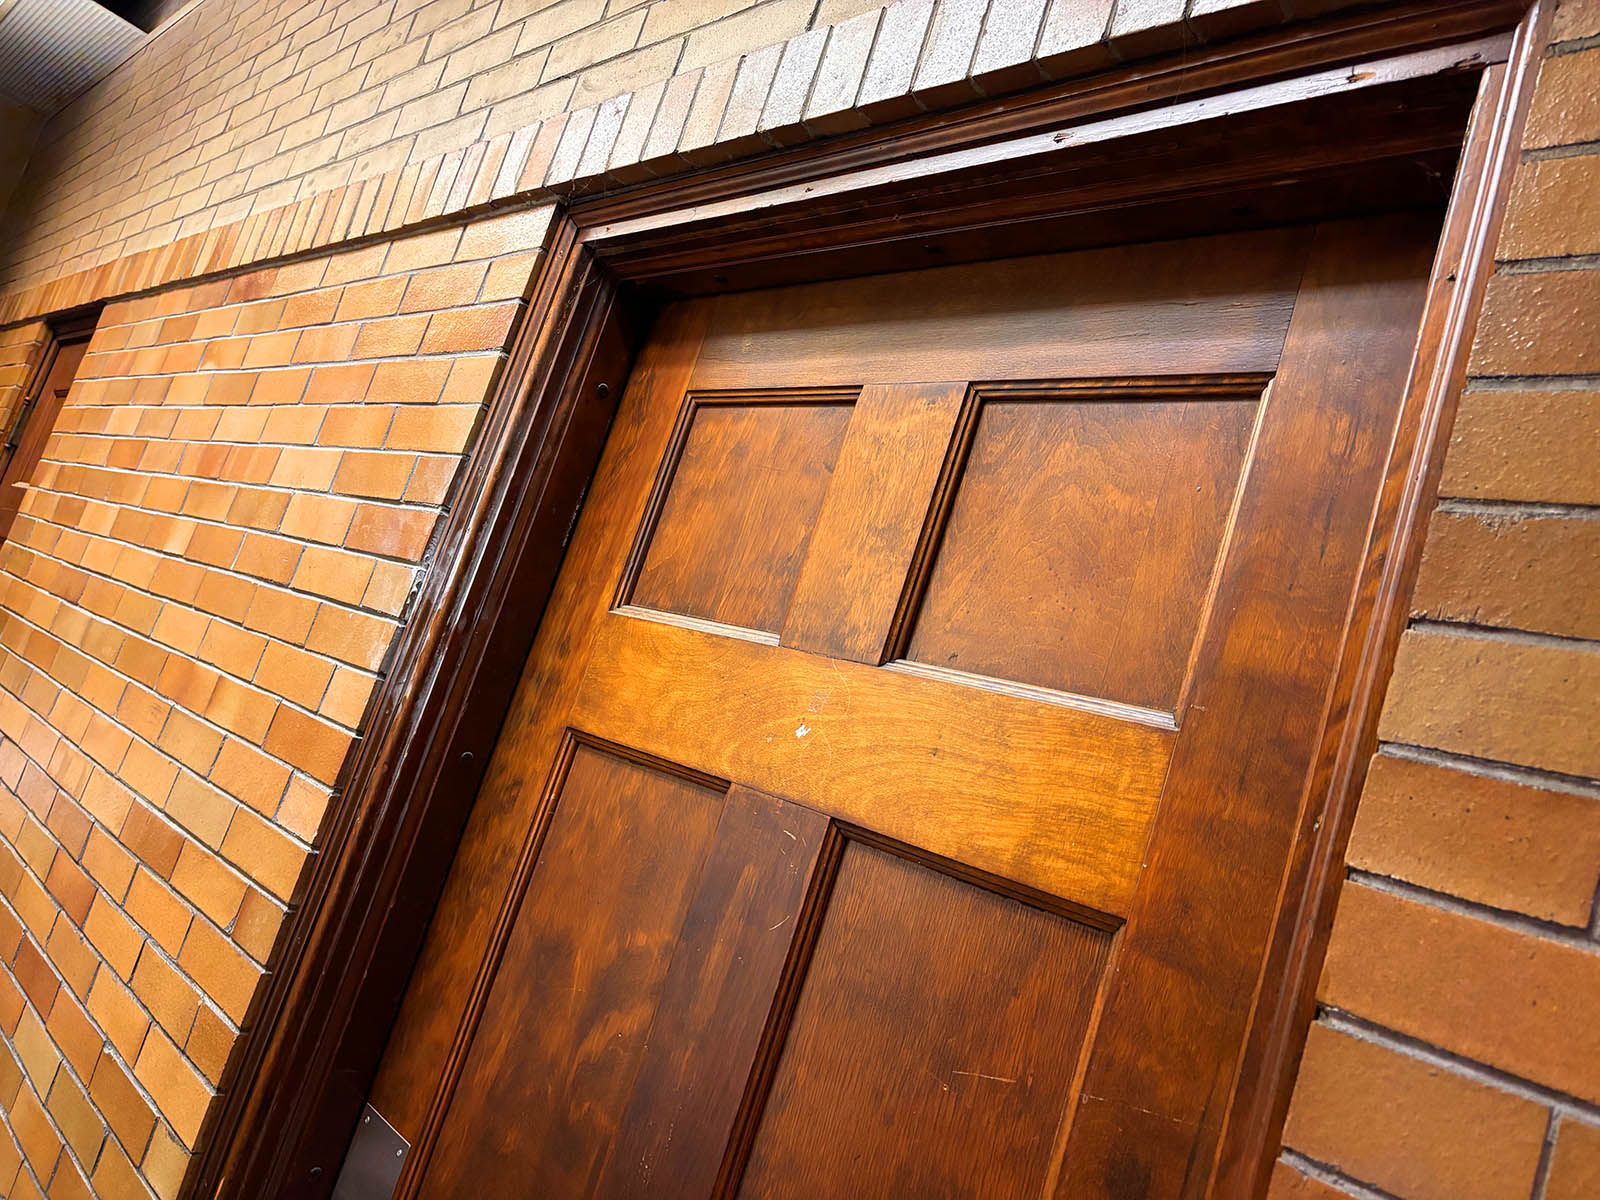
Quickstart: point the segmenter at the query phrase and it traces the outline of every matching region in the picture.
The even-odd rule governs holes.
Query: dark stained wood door
[[[54,357],[36,393],[25,401],[26,407],[18,413],[8,434],[5,464],[0,474],[0,541],[8,536],[60,410],[87,350],[89,338],[85,335],[60,341],[53,350]]]
[[[731,295],[669,307],[635,371],[372,1094],[375,1106],[416,1144],[401,1191],[430,1196],[1189,1196],[1207,1189],[1305,789],[1327,718],[1331,681],[1415,335],[1429,255],[1426,229],[1399,219],[1191,239]]]

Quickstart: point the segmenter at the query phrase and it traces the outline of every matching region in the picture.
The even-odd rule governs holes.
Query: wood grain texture
[[[697,388],[793,386],[798,369],[813,386],[902,382],[908,380],[1009,380],[1269,371],[1275,369],[1305,255],[1305,231],[1290,229],[982,263],[718,297],[695,378]]]
[[[675,760],[815,807],[836,817],[1108,914],[1123,911],[1139,873],[1139,856],[1165,774],[1172,733],[1092,712],[706,633],[627,615],[611,615],[602,626],[570,718],[576,729],[656,755],[670,748]]]
[[[846,848],[742,1183],[741,1196],[768,1198],[1038,1195],[1048,1170],[1054,1138],[1072,1095],[1075,1069],[1111,941],[1111,935],[956,879],[872,846],[853,843]]]
[[[967,387],[958,383],[868,385],[860,394],[782,631],[781,644],[833,657],[877,665],[884,660],[895,618],[941,472],[948,462]]]
[[[675,464],[630,597],[636,605],[775,634],[781,628],[851,415],[851,405],[838,403],[784,403],[777,396],[750,403],[702,403],[694,408],[680,457]]]
[[[1121,397],[1109,390],[1099,396],[986,397],[905,657],[923,663],[1171,712],[1176,710],[1258,410],[1256,395]]]
[[[731,789],[654,1017],[627,1109],[596,1194],[609,1197],[708,1196],[713,1193],[791,947],[804,918],[806,898],[816,879],[830,822],[815,811],[737,785]]]
[[[576,1196],[590,1193],[628,1097],[658,998],[717,826],[723,793],[580,744],[572,754],[549,827],[497,973],[480,1028],[430,1162],[427,1189],[445,1193],[475,1181],[482,1185],[516,1176],[523,1194]]]
[[[1327,700],[1416,334],[1435,230],[1418,218],[1320,227],[1277,377],[1264,411],[1255,461],[1216,598],[1217,619],[1201,643],[1192,702],[1177,743],[1141,890],[1129,915],[1055,1195],[1200,1196],[1207,1191],[1266,947],[1327,714]]]

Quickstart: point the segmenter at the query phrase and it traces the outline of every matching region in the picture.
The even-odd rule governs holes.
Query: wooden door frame
[[[1049,193],[1052,164],[1096,147],[1141,146],[1244,109],[1297,113],[1327,98],[1394,81],[1473,69],[1479,80],[1400,419],[1329,701],[1318,768],[1302,801],[1298,849],[1289,866],[1212,1184],[1215,1194],[1246,1197],[1264,1192],[1308,1023],[1354,805],[1376,740],[1376,717],[1403,624],[1428,513],[1504,208],[1548,14],[1549,0],[1462,0],[1404,6],[1308,25],[913,121],[593,199],[572,196],[555,217],[522,323],[436,537],[412,615],[397,637],[339,787],[300,906],[292,916],[188,1186],[194,1195],[323,1197],[331,1190],[588,485],[655,292],[748,286],[834,272],[848,253],[858,273],[973,238],[993,249],[1042,214],[1029,198],[1048,193],[1048,208],[1113,219],[1162,187],[1180,205],[1222,195],[1272,163],[1236,161],[1159,180],[1133,173]],[[1453,48],[1476,43],[1480,59],[1458,63]],[[1269,150],[1297,170],[1291,145]]]
[[[96,307],[50,318],[45,322],[46,336],[45,345],[25,383],[18,406],[0,433],[0,476],[8,469],[16,448],[12,440],[14,436],[19,437],[22,431],[17,425],[25,412],[30,416],[37,406],[63,345],[91,338],[102,308]]]

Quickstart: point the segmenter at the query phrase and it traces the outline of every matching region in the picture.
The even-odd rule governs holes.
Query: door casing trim
[[[1209,1193],[1263,1195],[1314,999],[1350,822],[1376,738],[1377,715],[1406,613],[1424,531],[1502,217],[1551,4],[1478,0],[1288,29],[1202,60],[1124,70],[1069,91],[983,102],[963,112],[918,120],[895,136],[846,139],[572,205],[556,214],[519,330],[428,556],[430,565],[343,773],[318,856],[189,1185],[195,1195],[324,1197],[331,1189],[536,628],[656,292],[759,282],[850,247],[880,248],[893,239],[868,202],[881,197],[929,223],[899,234],[903,249],[928,236],[1003,228],[1031,218],[1025,193],[1008,206],[985,191],[983,171],[1010,165],[1043,135],[1119,115],[1118,142],[1183,129],[1196,118],[1173,101],[1270,86],[1282,105],[1308,104],[1299,77],[1335,62],[1376,58],[1430,77],[1455,66],[1441,44],[1473,45],[1481,85],[1445,220],[1416,352],[1325,718],[1321,756],[1301,808],[1301,835],[1288,870]],[[1174,193],[1213,197],[1228,181],[1200,173]],[[1136,201],[1137,185],[1121,199],[1087,190],[1084,210]],[[1510,30],[1509,44],[1482,38]]]

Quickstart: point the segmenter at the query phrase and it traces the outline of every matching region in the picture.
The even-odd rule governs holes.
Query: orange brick
[[[378,364],[368,393],[372,401],[383,404],[431,404],[438,400],[451,370],[451,362],[442,359],[389,362]]]
[[[305,550],[300,565],[292,582],[297,589],[351,604],[359,603],[366,590],[373,571],[373,561],[361,555],[333,548],[311,547]]]
[[[267,647],[254,679],[257,685],[304,707],[316,708],[324,696],[333,673],[333,665],[325,660],[279,642],[270,642]]]
[[[234,944],[203,921],[198,921],[191,927],[178,963],[205,991],[221,1010],[237,1024],[242,1024],[263,972],[243,955]]]
[[[419,314],[376,319],[363,323],[351,353],[355,358],[369,358],[403,356],[416,354],[421,346],[428,321],[427,315]]]
[[[124,906],[126,913],[170,955],[176,955],[188,930],[191,919],[190,911],[169,889],[147,870],[141,867],[136,873]]]
[[[1596,51],[1588,51],[1547,58],[1543,62],[1524,134],[1524,146],[1541,147],[1600,141],[1600,90],[1593,86],[1596,70]]]
[[[88,1002],[89,1011],[110,1042],[125,1059],[132,1059],[140,1051],[150,1022],[131,992],[106,972],[101,972],[93,984]]]
[[[189,1036],[184,1045],[185,1053],[215,1088],[220,1085],[232,1049],[237,1038],[235,1029],[207,1005],[202,1004],[198,1010]]]
[[[95,1161],[106,1132],[105,1127],[82,1087],[66,1072],[58,1072],[47,1102],[47,1107],[66,1140],[81,1161],[91,1163]]]
[[[1489,283],[1469,366],[1475,376],[1501,376],[1573,374],[1600,374],[1600,273],[1592,270],[1497,273]]]
[[[47,1114],[30,1089],[21,1088],[9,1114],[11,1127],[23,1152],[36,1173],[48,1180],[52,1174],[52,1169],[61,1150],[62,1142]]]
[[[395,624],[369,614],[344,610],[328,603],[319,608],[306,642],[307,649],[374,672],[380,666],[396,628]]]
[[[353,284],[344,288],[335,316],[336,321],[358,321],[393,315],[398,311],[407,283],[405,277],[391,277]]]
[[[366,398],[376,367],[369,363],[340,363],[340,364],[316,367],[303,399],[306,404],[329,405],[342,405],[358,403]]]
[[[183,841],[181,832],[165,821],[152,810],[141,804],[132,807],[118,834],[121,842],[158,874],[165,878],[169,876],[177,860]]]
[[[90,1083],[89,1093],[113,1132],[131,1154],[141,1154],[155,1122],[155,1115],[134,1083],[131,1076],[113,1055],[102,1051]]]
[[[409,237],[391,244],[383,269],[385,273],[392,275],[445,264],[452,261],[461,242],[462,230],[458,227]]]
[[[148,1200],[151,1194],[132,1165],[126,1153],[115,1142],[107,1142],[95,1164],[91,1181],[94,1195],[101,1200]]]
[[[266,750],[324,783],[333,784],[351,743],[350,733],[285,705],[279,709],[265,743]]]
[[[345,539],[346,547],[353,550],[413,561],[421,561],[439,514],[430,510],[404,508],[378,504],[363,504],[358,508]]]
[[[348,495],[395,500],[402,496],[416,461],[416,455],[356,451],[352,450],[345,453],[333,483],[334,490]]]
[[[1561,1120],[1543,1200],[1589,1200],[1600,1195],[1600,1125],[1582,1123],[1567,1116]]]
[[[164,1127],[158,1126],[152,1135],[140,1166],[145,1178],[162,1200],[177,1200],[188,1166],[189,1157],[182,1144],[168,1134]]]
[[[152,1030],[146,1040],[135,1065],[135,1076],[155,1100],[160,1111],[187,1147],[196,1145],[203,1120],[211,1101],[212,1091],[172,1042],[158,1030]]]
[[[195,988],[156,951],[148,945],[140,957],[131,982],[131,988],[143,1005],[171,1037],[180,1042],[186,1038],[199,1003],[199,995]]]
[[[166,814],[203,843],[214,848],[219,845],[235,806],[234,802],[221,791],[193,775],[182,774],[175,783],[165,806]]]
[[[381,445],[392,421],[394,409],[384,403],[330,408],[319,431],[317,441],[321,446],[363,448]]]
[[[85,997],[100,960],[93,947],[72,923],[63,916],[57,920],[46,947],[46,951],[61,977],[74,995]],[[104,897],[97,894],[94,904],[106,903]]]
[[[1393,1194],[1424,1200],[1453,1200],[1468,1195],[1489,1200],[1524,1200],[1530,1193],[1544,1137],[1547,1114],[1540,1105],[1466,1079],[1398,1052],[1316,1025],[1307,1043],[1284,1136],[1285,1145]]]
[[[440,405],[425,407],[401,408],[395,415],[386,444],[389,450],[411,450],[435,452],[458,452],[465,447],[474,428],[480,411],[477,405]]]
[[[170,880],[174,889],[220,926],[226,928],[236,916],[245,888],[244,881],[209,851],[193,842],[186,842]]]
[[[1502,259],[1524,259],[1600,253],[1600,155],[1591,155],[1527,161],[1519,168],[1496,256]]]
[[[497,349],[503,349],[521,305],[516,302],[445,311],[432,316],[420,350],[425,354]]]
[[[1491,516],[1473,512],[1437,512],[1432,519],[1412,607],[1418,615],[1591,639],[1600,637],[1600,595],[1588,584],[1600,575],[1600,523],[1573,516]]]
[[[1472,1059],[1593,1102],[1600,1098],[1600,955],[1485,920],[1406,899],[1352,881],[1344,889],[1318,995],[1325,1003]]]
[[[487,270],[486,263],[467,263],[421,271],[409,277],[399,311],[408,313],[426,311],[469,305],[475,302],[482,287]]]
[[[270,812],[276,809],[289,773],[287,768],[273,762],[252,746],[230,737],[224,744],[209,778],[214,784],[259,812]]]
[[[284,910],[261,892],[252,888],[247,890],[231,933],[237,944],[260,964],[268,961],[279,930],[283,924]]]
[[[1415,629],[1404,634],[1380,723],[1381,738],[1581,776],[1600,775],[1600,740],[1592,736],[1596,699],[1600,697],[1600,652],[1574,644],[1534,644],[1502,638]]]
[[[306,850],[268,822],[250,811],[241,809],[235,816],[222,847],[223,855],[244,874],[283,901],[293,900],[306,856]]]
[[[98,896],[85,924],[85,933],[91,943],[115,972],[124,980],[130,979],[143,945],[143,936],[119,909],[103,896]]]

